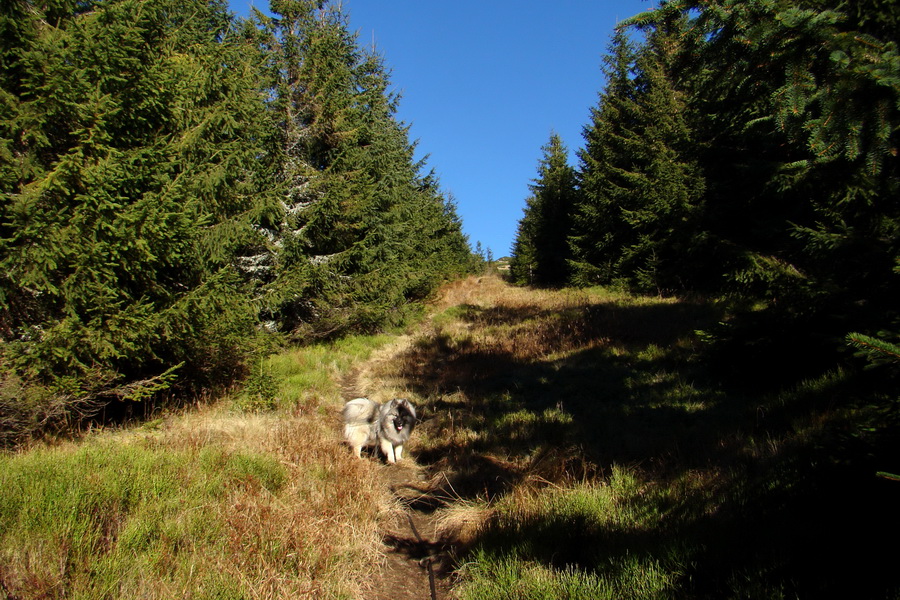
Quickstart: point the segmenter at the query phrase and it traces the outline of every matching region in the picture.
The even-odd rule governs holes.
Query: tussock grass
[[[502,499],[493,514],[493,519],[482,528],[482,538],[472,560],[464,566],[465,579],[458,591],[463,598],[535,598],[634,599],[671,597],[684,573],[677,551],[661,558],[654,557],[636,545],[629,547],[630,553],[612,552],[610,547],[660,528],[660,516],[643,510],[643,503],[635,500],[647,491],[629,470],[615,468],[607,482],[584,482],[565,487],[533,488],[520,489]],[[503,549],[502,554],[488,549],[493,547]]]
[[[127,429],[95,433],[82,440],[0,456],[0,591],[12,598],[352,598],[364,596],[372,572],[379,563],[379,521],[394,508],[378,480],[378,464],[354,459],[339,442],[340,375],[387,339],[368,337],[291,352],[266,360],[265,371],[277,384],[277,403],[264,410],[243,411],[240,401],[228,399]]]
[[[455,549],[456,597],[463,600],[489,598],[900,598],[893,576],[894,557],[880,549],[900,536],[896,518],[900,486],[872,475],[879,470],[896,472],[897,440],[876,400],[888,405],[892,394],[866,385],[851,369],[837,369],[785,385],[740,388],[709,367],[698,332],[726,317],[721,306],[697,301],[636,297],[601,289],[551,291],[509,287],[495,277],[462,279],[446,287],[418,331],[395,336],[365,336],[284,352],[259,363],[245,393],[127,429],[93,433],[84,439],[0,456],[0,593],[11,598],[368,598],[382,547],[379,529],[399,508],[384,484],[387,467],[371,460],[358,461],[340,444],[339,412],[344,399],[364,394],[379,400],[402,395],[415,401],[422,421],[407,452],[417,465],[416,504],[428,510],[442,540]],[[766,373],[741,373],[741,380]]]
[[[778,385],[756,385],[746,391],[710,367],[699,332],[728,317],[723,306],[697,300],[632,296],[602,289],[548,291],[508,287],[496,278],[484,277],[460,281],[446,288],[426,329],[375,375],[419,397],[424,421],[414,454],[427,471],[437,474],[432,493],[439,500],[438,530],[457,544],[462,581],[456,590],[460,598],[775,598],[853,595],[870,598],[899,597],[900,589],[888,576],[891,561],[870,542],[868,530],[887,543],[900,529],[883,525],[893,517],[900,490],[875,479],[874,456],[889,460],[895,444],[883,435],[864,440],[874,417],[859,405],[871,404],[870,391],[853,373],[839,369],[783,387],[790,364],[772,378]],[[733,365],[739,382],[755,376]]]
[[[474,600],[537,600],[556,599],[579,600],[650,600],[671,597],[677,582],[677,574],[672,568],[657,561],[626,558],[610,564],[610,570],[616,573],[615,577],[604,576],[571,567],[553,568],[538,562],[525,560],[514,554],[499,558],[480,551],[463,570],[464,582],[457,590],[462,597]]]
[[[322,398],[335,398],[345,391],[341,388],[362,362],[378,349],[387,345],[394,340],[394,336],[383,334],[354,336],[286,351],[272,355],[260,361],[253,370],[243,392],[235,398],[235,406],[240,410],[248,412],[263,410],[295,410],[314,409],[321,405]],[[370,386],[377,390],[377,385]]]

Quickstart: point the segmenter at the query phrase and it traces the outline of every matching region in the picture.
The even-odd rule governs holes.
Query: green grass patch
[[[316,404],[319,399],[339,396],[341,377],[350,370],[353,365],[364,360],[376,349],[395,338],[389,334],[376,335],[358,335],[284,351],[260,360],[252,369],[243,389],[235,398],[235,405],[239,410],[251,412],[291,408],[299,404]]]
[[[572,566],[559,569],[552,568],[537,562],[526,560],[514,554],[503,557],[490,556],[476,552],[473,562],[467,565],[463,572],[464,582],[456,591],[463,600],[653,600],[672,597],[678,574],[653,560],[629,558],[610,565],[610,569],[618,573],[614,578]]]
[[[481,537],[465,569],[466,583],[460,587],[460,597],[466,600],[478,600],[490,598],[609,599],[654,599],[672,597],[685,570],[678,552],[669,551],[660,556],[651,551],[645,540],[649,532],[659,527],[665,513],[650,509],[645,498],[649,489],[626,469],[615,467],[608,483],[601,485],[587,482],[567,488],[552,487],[524,496],[512,496],[499,502],[495,519]]]
[[[16,598],[235,598],[356,598],[373,562],[380,538],[374,535],[383,495],[370,464],[350,456],[334,435],[334,410],[355,367],[395,337],[390,335],[359,336],[288,350],[257,362],[244,388],[228,403],[197,406],[197,411],[167,414],[137,427],[87,434],[82,440],[0,456],[0,595]]]
[[[25,454],[0,457],[0,580],[14,597],[54,597],[61,592],[68,598],[113,598],[146,595],[146,581],[154,581],[159,587],[148,597],[238,597],[241,584],[239,571],[225,567],[233,558],[224,506],[236,496],[265,492],[276,493],[286,484],[286,470],[272,457],[251,452],[230,452],[211,448],[178,450],[145,441],[121,443],[107,437],[88,440],[79,446],[33,450]]]
[[[494,303],[473,301],[442,313],[434,337],[419,339],[392,378],[427,400],[422,412],[434,416],[421,427],[417,458],[449,481],[442,492],[461,499],[471,511],[447,511],[448,531],[458,531],[467,550],[460,559],[464,577],[459,591],[461,598],[786,598],[829,597],[900,598],[900,589],[891,576],[890,554],[877,548],[900,535],[895,514],[900,501],[900,486],[876,474],[898,468],[897,404],[886,380],[868,379],[850,366],[794,371],[795,362],[743,362],[739,346],[722,345],[702,333],[728,320],[723,304],[638,297],[600,289],[551,291],[516,289],[505,295],[494,291]]]

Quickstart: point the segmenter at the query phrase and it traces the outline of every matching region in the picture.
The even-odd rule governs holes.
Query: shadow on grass
[[[559,568],[573,566],[599,573],[627,555],[666,560],[682,579],[673,597],[885,597],[900,590],[890,575],[893,556],[873,542],[897,539],[900,484],[875,480],[876,458],[897,447],[896,441],[850,444],[853,423],[835,415],[859,392],[851,378],[835,378],[812,393],[780,394],[742,393],[720,381],[700,362],[694,332],[715,323],[721,316],[710,306],[687,303],[573,305],[560,309],[463,306],[458,313],[467,327],[465,334],[439,332],[414,344],[401,360],[403,384],[427,400],[423,408],[427,437],[417,453],[417,461],[444,475],[447,481],[429,500],[436,509],[448,498],[497,501],[524,481],[602,481],[613,465],[628,465],[642,473],[653,491],[626,500],[661,516],[653,526],[600,524],[589,514],[559,514],[552,510],[512,522],[496,522],[483,531],[473,545],[498,555],[512,554]],[[819,413],[822,427],[811,433],[796,431],[798,416],[814,423]],[[699,472],[711,473],[708,485],[677,487]]]
[[[461,317],[473,326],[464,338],[442,333],[418,341],[401,360],[403,384],[428,401],[425,408],[435,421],[432,426],[444,429],[418,457],[428,465],[442,459],[472,461],[471,455],[495,454],[519,460],[547,447],[578,447],[578,456],[595,464],[642,463],[674,453],[684,468],[692,468],[697,460],[707,461],[710,444],[721,436],[722,429],[743,423],[749,410],[745,402],[729,402],[692,362],[691,332],[718,318],[716,312],[702,305],[670,303],[644,306],[590,305],[568,307],[562,312],[530,306],[515,309],[466,307]],[[456,429],[469,430],[469,436],[461,441]]]

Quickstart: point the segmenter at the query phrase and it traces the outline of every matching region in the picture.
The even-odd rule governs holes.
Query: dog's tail
[[[377,404],[373,401],[367,398],[357,398],[346,403],[342,411],[342,415],[344,423],[353,423],[370,422],[374,420],[377,412]]]

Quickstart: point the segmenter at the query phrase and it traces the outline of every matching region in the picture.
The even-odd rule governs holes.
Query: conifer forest
[[[0,332],[0,412],[7,437],[58,424],[121,400],[139,400],[176,388],[202,390],[236,379],[269,332],[299,343],[399,323],[442,281],[471,269],[472,258],[453,202],[445,196],[436,177],[415,159],[406,126],[394,118],[396,103],[382,58],[356,44],[341,10],[325,3],[302,0],[272,1],[271,14],[240,21],[228,13],[226,1],[162,0],[11,0],[0,7]]]
[[[577,166],[568,165],[568,150],[555,133],[545,146],[512,250],[511,277],[516,283],[547,287],[604,285],[659,295],[693,294],[732,299],[742,305],[730,319],[704,334],[727,368],[758,369],[768,377],[789,370],[791,379],[819,371],[853,348],[876,363],[897,361],[900,199],[900,6],[889,0],[670,1],[621,23],[610,40],[603,64],[605,84],[583,130],[585,146],[577,151]]]

